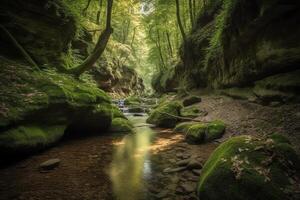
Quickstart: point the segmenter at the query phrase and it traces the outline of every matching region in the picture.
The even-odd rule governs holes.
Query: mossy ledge
[[[41,149],[47,147],[56,142],[66,133],[71,135],[77,133],[83,135],[94,134],[101,134],[110,128],[112,116],[124,117],[117,109],[112,107],[110,98],[90,80],[86,78],[79,80],[67,75],[59,73],[54,70],[47,70],[37,71],[28,66],[0,57],[0,64],[1,70],[0,77],[0,89],[1,93],[0,98],[0,143],[1,155],[7,155],[13,153],[22,153],[30,152],[36,149]],[[59,131],[55,132],[51,127],[60,127]],[[17,133],[22,133],[18,137]],[[32,142],[29,138],[34,138]],[[29,150],[23,151],[24,148]]]

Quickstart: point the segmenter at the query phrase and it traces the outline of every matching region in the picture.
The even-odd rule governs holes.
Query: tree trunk
[[[166,67],[164,60],[161,46],[160,35],[158,28],[157,30],[157,47],[159,51],[159,53],[161,60],[163,68],[165,69]]]
[[[171,59],[172,57],[173,59],[173,50],[170,38],[170,35],[168,31],[166,31],[166,35],[169,49]]]
[[[84,62],[76,67],[69,69],[66,70],[66,74],[67,73],[73,74],[78,77],[84,72],[92,68],[95,63],[100,57],[104,51],[109,40],[110,36],[113,32],[113,28],[111,26],[111,18],[112,12],[113,0],[107,0],[107,12],[106,27],[99,37],[96,45],[92,53],[88,56]]]
[[[189,12],[191,25],[192,27],[194,23],[193,5],[192,0],[189,0]]]
[[[99,9],[97,13],[96,23],[99,25],[100,25],[101,12],[102,8],[103,0],[99,0]]]
[[[180,15],[180,7],[179,0],[175,0],[176,4],[176,15],[178,24],[181,34],[182,37],[183,39],[184,44],[186,41],[186,36],[183,25],[182,24],[181,18]]]

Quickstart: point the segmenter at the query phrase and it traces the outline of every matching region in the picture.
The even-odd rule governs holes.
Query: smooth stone
[[[60,159],[52,159],[48,160],[44,162],[41,164],[40,165],[40,169],[45,170],[52,170],[59,166],[60,162],[61,162]]]
[[[191,183],[185,183],[181,185],[181,186],[185,192],[189,194],[190,193],[194,192],[196,189],[195,184]]]
[[[162,172],[167,173],[173,173],[182,171],[186,169],[186,167],[180,167],[176,168],[167,168]]]
[[[184,166],[187,166],[190,162],[192,160],[188,159],[183,159],[185,160],[181,160],[176,163],[177,166],[182,166],[180,167]]]
[[[160,199],[164,198],[168,196],[168,191],[162,191],[157,194],[155,196]]]
[[[192,173],[198,176],[202,175],[201,174],[201,171],[203,170],[200,169],[194,169],[193,168]]]
[[[188,163],[187,168],[190,169],[202,169],[202,164],[198,161],[192,160]]]

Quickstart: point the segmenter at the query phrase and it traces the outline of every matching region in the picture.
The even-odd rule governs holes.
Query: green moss
[[[214,121],[206,124],[204,123],[189,122],[178,124],[174,130],[176,131],[185,133],[187,142],[193,144],[199,144],[212,141],[214,140],[222,137],[225,131],[225,124],[221,121]]]
[[[131,96],[127,98],[126,98],[124,102],[125,105],[139,105],[141,103],[141,99],[139,97],[135,96]]]
[[[196,123],[193,122],[182,122],[184,123],[177,124],[175,128],[173,130],[176,132],[187,133],[188,129],[193,125]]]
[[[10,129],[0,134],[0,155],[20,154],[24,154],[43,149],[51,145],[60,140],[64,133],[66,126],[61,125],[55,126],[42,126],[42,127],[35,125],[23,125],[25,126],[20,126],[16,128]]]
[[[122,118],[127,119],[124,115],[122,111],[117,107],[113,105],[111,110],[112,114],[112,118],[114,119],[115,118]]]
[[[130,133],[134,132],[132,123],[128,120],[123,118],[114,118],[112,121],[112,122],[111,126],[110,131],[114,133],[119,133],[126,132]]]
[[[163,104],[159,106],[151,112],[149,118],[147,119],[147,123],[154,124],[157,126],[162,127],[169,128],[173,128],[179,120],[176,116],[180,116],[180,110],[182,107],[182,106],[179,102],[175,101],[173,102],[167,103],[163,103]]]
[[[294,167],[288,164],[296,154],[291,155],[285,152],[294,152],[291,146],[285,143],[284,144],[284,148],[267,138],[258,138],[247,136],[233,137],[218,147],[212,154],[204,166],[202,172],[198,186],[197,192],[200,199],[207,199],[216,200],[220,199],[229,200],[249,200],[256,199],[260,200],[267,199],[272,199],[276,200],[285,199],[287,194],[284,193],[284,190],[289,187],[289,174],[293,169]],[[271,158],[275,153],[278,157]]]
[[[181,109],[181,116],[184,117],[194,118],[199,116],[200,111],[198,107],[196,106],[188,106],[190,107],[185,107]]]
[[[203,124],[195,124],[190,127],[187,132],[186,137],[187,142],[191,144],[199,144],[204,142],[205,138],[205,134],[207,129],[207,125]]]
[[[284,143],[291,144],[289,140],[284,136],[278,133],[274,133],[274,134],[269,135],[271,136],[267,136],[272,139],[273,140],[275,141],[273,142],[280,143]]]
[[[225,131],[225,124],[221,121],[215,121],[210,123],[209,123],[207,127],[207,131],[205,136],[205,140],[206,142],[211,141],[215,139],[221,138]]]

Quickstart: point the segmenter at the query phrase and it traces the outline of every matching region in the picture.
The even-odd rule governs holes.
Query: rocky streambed
[[[146,117],[129,116],[129,119],[135,124],[136,134],[131,134],[123,136],[96,136],[67,141],[51,149],[5,168],[0,170],[0,199],[120,199],[196,199],[195,191],[202,165],[212,151],[216,148],[216,144],[210,144],[197,146],[185,144],[183,135],[175,133],[167,129],[155,129],[148,127],[145,123]],[[58,158],[60,162],[58,166],[50,170],[41,170],[40,165],[47,160]]]

